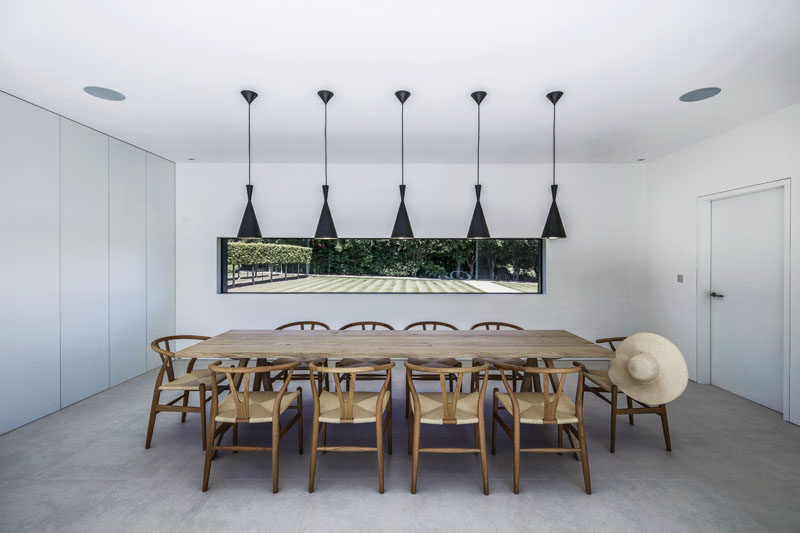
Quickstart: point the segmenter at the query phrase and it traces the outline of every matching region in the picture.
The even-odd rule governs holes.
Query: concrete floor
[[[498,436],[498,454],[489,458],[490,496],[481,494],[479,459],[471,455],[422,455],[417,496],[409,493],[410,459],[406,452],[406,427],[403,414],[402,373],[395,375],[395,454],[387,459],[385,495],[377,494],[375,455],[330,453],[319,457],[316,492],[307,493],[308,453],[298,457],[294,429],[282,440],[280,493],[272,495],[269,453],[223,453],[213,462],[209,492],[201,493],[202,459],[197,415],[180,425],[178,414],[159,414],[152,449],[143,449],[154,373],[148,373],[0,437],[0,531],[113,531],[212,530],[437,531],[539,530],[544,531],[800,531],[800,428],[782,421],[777,413],[711,386],[691,384],[683,396],[669,406],[673,452],[665,452],[657,416],[641,416],[632,427],[620,416],[616,454],[608,453],[609,409],[600,400],[587,395],[585,408],[593,494],[584,494],[580,464],[569,456],[523,454],[521,494],[512,493],[510,440]],[[471,442],[471,428],[423,426],[423,444]],[[329,429],[329,442],[371,442],[375,430],[366,425]],[[554,443],[556,431],[528,427],[522,443]],[[269,442],[268,424],[241,431],[240,442]],[[311,431],[306,417],[306,451]]]

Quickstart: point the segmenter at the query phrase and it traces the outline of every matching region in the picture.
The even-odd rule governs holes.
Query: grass
[[[252,285],[247,285],[229,289],[228,292],[237,293],[247,292],[266,293],[417,293],[481,293],[484,292],[462,281],[403,278],[359,277],[337,276],[310,276],[305,278]]]

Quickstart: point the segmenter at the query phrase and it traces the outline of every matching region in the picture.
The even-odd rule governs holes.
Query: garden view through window
[[[542,239],[491,239],[479,240],[426,238],[403,240],[347,238],[330,240],[278,238],[260,239],[231,239],[220,239],[220,292],[239,293],[495,293],[515,294],[542,292]]]

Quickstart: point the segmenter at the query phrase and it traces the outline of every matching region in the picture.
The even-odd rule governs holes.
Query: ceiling
[[[254,162],[321,162],[323,106],[315,91],[325,88],[336,92],[329,106],[329,157],[331,162],[396,162],[399,155],[399,104],[392,93],[405,88],[413,93],[406,105],[406,157],[408,162],[472,162],[475,155],[476,106],[468,94],[479,89],[489,92],[482,108],[482,161],[502,163],[549,162],[553,108],[544,94],[558,88],[566,93],[558,105],[559,162],[624,163],[654,158],[800,101],[800,2],[793,0],[704,0],[508,1],[274,1],[228,2],[210,1],[4,0],[0,6],[0,89],[177,162],[242,162],[247,158],[247,106],[238,91],[251,88],[261,94],[252,106]],[[679,103],[681,93],[704,86],[721,86],[722,94],[698,103]],[[124,102],[101,101],[81,91],[87,85],[110,87],[128,96]]]

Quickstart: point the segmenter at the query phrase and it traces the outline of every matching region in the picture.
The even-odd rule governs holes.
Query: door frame
[[[784,257],[783,332],[783,418],[788,421],[790,417],[790,356],[791,322],[790,318],[791,286],[791,178],[786,178],[700,196],[697,197],[697,242],[696,327],[697,347],[696,345],[697,362],[696,375],[698,383],[709,384],[711,376],[711,300],[708,295],[711,290],[711,207],[713,201],[721,200],[776,189],[782,189],[784,197]]]

